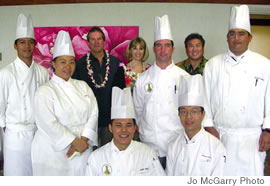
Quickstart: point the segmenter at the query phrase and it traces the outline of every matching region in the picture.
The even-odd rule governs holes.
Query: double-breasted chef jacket
[[[83,81],[72,79],[71,78],[67,81],[59,77],[54,74],[51,80],[39,88],[35,96],[35,116],[38,130],[33,141],[32,148],[33,175],[37,175],[84,175],[85,171],[86,163],[93,146],[97,144],[97,135],[98,125],[97,127],[98,109],[96,99],[90,87]],[[89,148],[79,156],[69,159],[66,154],[75,138],[80,138],[81,136],[88,137]]]
[[[146,71],[141,74],[138,78],[135,85],[133,96],[137,124],[139,129],[140,140],[155,149],[159,157],[165,157],[167,152],[167,148],[170,141],[174,140],[178,136],[180,131],[182,128],[178,115],[178,99],[179,83],[180,76],[184,75],[188,75],[188,73],[176,66],[173,61],[166,69],[162,69],[155,64]]]
[[[240,56],[236,56],[230,51],[212,58],[207,64],[204,71],[204,81],[205,85],[207,102],[206,113],[206,117],[204,125],[213,126],[217,128],[220,134],[220,138],[226,148],[227,158],[224,174],[232,176],[258,176],[263,175],[264,168],[265,152],[259,152],[259,139],[261,134],[262,128],[270,128],[270,62],[267,58],[249,50],[248,50]]]
[[[111,142],[94,151],[89,157],[88,162],[86,173],[87,176],[164,176],[165,173],[159,161],[155,151],[151,148],[143,143],[132,140],[129,146],[125,150],[121,151],[117,148],[112,140]]]
[[[4,175],[25,176],[32,176],[31,151],[31,145],[36,130],[36,126],[34,116],[34,110],[33,105],[34,95],[39,86],[49,80],[49,74],[46,68],[43,67],[33,61],[29,68],[18,56],[15,60],[0,71],[0,125],[2,128],[6,127],[4,134]]]

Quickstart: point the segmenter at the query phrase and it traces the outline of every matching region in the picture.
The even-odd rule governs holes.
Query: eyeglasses
[[[184,110],[180,110],[180,116],[184,116],[185,118],[189,113],[191,117],[197,116],[200,112],[201,114],[201,110],[192,110],[188,112],[189,111]]]

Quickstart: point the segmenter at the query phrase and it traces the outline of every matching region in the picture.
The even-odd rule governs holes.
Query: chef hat
[[[53,59],[54,59],[59,56],[73,56],[75,57],[74,51],[72,45],[70,38],[69,33],[65,31],[59,31],[54,45],[53,54]]]
[[[168,15],[164,15],[161,17],[156,16],[155,19],[155,36],[154,40],[156,41],[165,39],[172,40],[173,40],[172,36],[171,31]]]
[[[31,38],[35,39],[34,35],[34,31],[32,21],[31,15],[27,16],[26,16],[23,14],[19,14],[17,21],[16,34],[16,38],[15,40],[22,38]]]
[[[184,106],[197,106],[204,107],[204,89],[202,77],[200,74],[196,74],[198,75],[194,75],[190,76],[191,75],[180,76],[180,79],[179,84],[180,82],[179,88],[180,86],[179,93],[179,107]]]
[[[250,20],[249,13],[249,9],[247,5],[242,5],[238,7],[236,6],[232,7],[231,11],[229,27],[229,31],[233,29],[243,29],[251,33]]]
[[[113,87],[112,90],[112,98],[111,115],[111,119],[130,119],[128,118],[134,119],[135,117],[135,113],[133,104],[133,100],[131,94],[131,89],[129,88],[121,89],[118,87]]]

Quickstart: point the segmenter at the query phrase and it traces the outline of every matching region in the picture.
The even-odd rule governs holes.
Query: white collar
[[[172,59],[172,63],[168,65],[165,69],[161,69],[156,63],[156,62],[155,60],[153,67],[154,65],[154,68],[160,71],[167,70],[168,70],[174,67],[175,65],[174,66],[174,62]]]
[[[231,49],[228,49],[228,55],[229,55],[232,60],[233,58],[233,61],[237,62],[237,63],[241,61],[239,60],[242,60],[246,55],[247,57],[248,52],[249,54],[249,49],[247,49],[244,53],[239,56],[237,56],[233,53],[229,50]]]
[[[133,146],[133,141],[132,139],[128,147],[124,150],[120,151],[116,145],[115,146],[114,142],[112,138],[111,143],[112,151],[118,153],[122,153],[131,151],[131,150]]]
[[[15,62],[21,69],[26,70],[33,69],[34,63],[33,59],[32,62],[30,66],[29,68],[29,66],[24,63],[26,62],[23,62],[18,56],[15,61]]]
[[[69,80],[67,81],[58,76],[54,73],[53,74],[53,75],[51,79],[53,81],[57,83],[62,83],[60,84],[65,83],[70,83],[71,82],[71,78],[67,79]]]
[[[198,140],[199,142],[202,135],[202,133],[206,130],[202,127],[201,127],[200,131],[191,138],[193,139],[189,139],[189,137],[187,135],[185,131],[184,132],[185,143],[187,144],[191,144],[196,142]]]

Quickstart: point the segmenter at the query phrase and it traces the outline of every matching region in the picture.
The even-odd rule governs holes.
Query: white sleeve
[[[76,138],[71,131],[64,126],[60,123],[58,121],[54,111],[54,98],[53,93],[46,89],[48,87],[40,87],[37,92],[35,96],[34,103],[34,109],[35,107],[34,114],[35,118],[38,129],[45,133],[51,140],[54,148],[57,151],[61,151],[71,144],[74,139]]]
[[[263,126],[261,127],[266,128],[270,128],[270,73],[268,73],[269,68],[267,68],[268,77],[267,78],[265,96],[265,102],[264,100],[265,106],[264,117]],[[270,60],[266,61],[269,63],[270,63]]]
[[[92,146],[97,146],[98,144],[98,108],[96,99],[94,94],[90,87],[85,83],[85,84],[87,87],[87,93],[90,98],[90,103],[89,107],[91,108],[90,111],[91,112],[88,118],[87,124],[85,125],[84,130],[82,134],[82,136],[84,136],[88,138]]]
[[[9,80],[7,74],[5,72],[1,71],[0,74],[0,127],[4,128],[6,125],[6,115],[7,101],[9,93],[8,80]]]
[[[174,167],[175,165],[173,155],[172,145],[169,145],[166,158],[166,172],[167,176],[174,176]]]
[[[223,176],[224,172],[224,169],[226,161],[226,153],[225,148],[221,143],[216,149],[214,158],[214,162],[212,163],[214,163],[213,170],[210,176]]]
[[[214,125],[213,121],[213,117],[211,109],[210,101],[211,91],[210,93],[211,87],[211,70],[209,68],[209,62],[207,62],[203,74],[203,79],[205,94],[204,96],[205,100],[204,111],[205,109],[205,116],[202,122],[202,126],[207,127],[213,127]]]
[[[143,90],[144,90],[141,84],[141,80],[140,76],[139,76],[135,84],[135,86],[133,92],[133,100],[134,106],[136,117],[136,122],[139,128],[140,128],[141,120],[143,113],[144,99]]]
[[[160,163],[160,162],[156,153],[152,148],[151,150],[150,157],[151,165],[150,176],[166,176],[166,174],[161,164]]]

